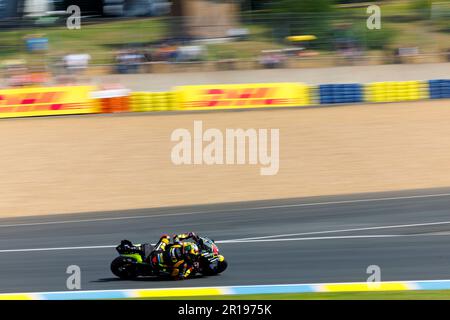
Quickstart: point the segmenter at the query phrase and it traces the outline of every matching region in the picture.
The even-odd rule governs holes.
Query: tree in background
[[[431,18],[430,17],[431,13],[432,1],[430,0],[413,0],[411,3],[410,8],[417,13],[420,18],[425,19]]]
[[[273,10],[277,12],[302,14],[307,13],[315,13],[319,14],[326,13],[330,13],[332,10],[332,6],[335,2],[332,0],[279,0],[277,1],[273,1],[272,4]]]
[[[283,38],[290,35],[300,35],[311,34],[318,37],[317,45],[324,47],[328,46],[328,40],[331,34],[331,24],[334,0],[274,0],[269,7],[271,9],[273,22],[272,26],[275,28],[277,38]]]
[[[273,1],[274,0],[241,0],[241,10],[244,11],[255,11],[267,9]]]

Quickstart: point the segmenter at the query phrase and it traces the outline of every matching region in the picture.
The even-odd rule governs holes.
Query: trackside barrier
[[[399,81],[379,82],[364,84],[353,83],[343,84],[306,85],[302,83],[281,83],[222,85],[200,85],[175,87],[173,92],[135,92],[131,94],[130,104],[131,110],[139,112],[146,111],[181,110],[212,110],[275,107],[306,106],[369,102],[389,102],[410,101],[426,99],[450,98],[450,80],[442,79],[441,80],[419,81]]]
[[[365,85],[365,91],[364,95],[367,102],[389,102],[408,101],[425,99],[429,98],[428,82],[424,81],[404,81],[400,82],[394,81],[389,82],[382,82],[370,83]]]
[[[362,85],[354,83],[356,84],[324,84],[319,86],[320,104],[350,103],[363,102],[362,93]]]
[[[215,287],[158,288],[152,289],[107,290],[95,291],[76,291],[54,292],[22,293],[12,293],[0,294],[0,300],[75,300],[98,299],[116,299],[139,298],[183,297],[208,296],[242,295],[253,294],[289,294],[312,293],[335,292],[372,292],[395,291],[428,290],[450,290],[450,280],[429,280],[425,281],[403,281],[381,282],[331,283],[307,284],[269,285],[237,286]]]
[[[91,92],[91,98],[99,102],[101,111],[102,113],[106,113],[125,112],[131,111],[130,108],[129,99],[130,91],[127,89],[109,89],[96,91]]]
[[[450,79],[440,79],[436,80],[430,80],[429,83],[430,98],[433,99],[437,99],[450,98]]]
[[[77,114],[97,113],[101,111],[100,106],[97,100],[91,98],[90,93],[96,88],[88,86],[69,86],[65,87],[38,87],[0,90],[0,118],[26,117],[33,116],[68,115]]]
[[[309,85],[308,88],[309,101],[310,105],[316,105],[320,104],[320,99],[319,86],[315,85]]]
[[[176,102],[176,106],[177,110],[206,110],[229,109],[261,108],[268,107],[307,106],[311,104],[309,86],[301,83],[260,83],[256,84],[228,84],[206,85],[182,86],[175,88]]]
[[[101,104],[102,102],[102,112],[105,113],[123,112],[127,112],[130,111],[129,104],[129,98],[128,96],[125,96],[121,97],[116,97],[106,98],[102,99]]]
[[[175,105],[175,92],[132,92],[130,98],[130,106],[131,110],[137,112],[160,111],[165,111],[172,110]]]
[[[450,79],[438,79],[426,81],[379,82],[364,84],[323,84],[318,86],[299,83],[273,83],[201,85],[176,87],[173,91],[163,92],[134,92],[121,88],[102,90],[89,86],[41,87],[0,90],[0,118],[98,113],[129,112],[145,112],[177,110],[212,110],[281,107],[294,107],[364,102],[387,102],[410,101],[426,99],[441,99],[450,98]]]

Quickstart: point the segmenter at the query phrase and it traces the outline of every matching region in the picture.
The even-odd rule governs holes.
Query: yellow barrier
[[[309,105],[319,105],[320,103],[320,99],[319,86],[317,85],[309,85],[308,87]]]
[[[39,116],[60,115],[77,114],[94,113],[99,112],[99,104],[95,100],[91,99],[89,95],[93,88],[88,86],[78,86],[76,87],[45,87],[41,88],[37,87],[29,88],[12,89],[0,90],[0,118]]]
[[[134,92],[131,94],[130,105],[130,109],[135,112],[160,111],[165,111],[170,110],[174,108],[174,92]]]
[[[305,106],[310,105],[310,91],[308,86],[300,83],[261,83],[259,84],[216,85],[183,86],[175,88],[176,102],[176,108],[179,110],[200,110],[231,109],[238,109],[268,107],[299,106]]]
[[[393,82],[378,82],[366,84],[364,89],[365,93],[365,101],[372,102],[387,102],[406,101],[426,99],[429,98],[428,87],[428,83],[424,81],[407,81],[397,82],[391,81]]]

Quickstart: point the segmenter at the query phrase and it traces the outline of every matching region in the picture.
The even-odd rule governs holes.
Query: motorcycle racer
[[[120,254],[111,263],[110,268],[112,273],[121,279],[130,280],[139,277],[155,277],[166,278],[172,275],[173,279],[182,279],[191,278],[198,275],[203,276],[218,275],[227,269],[228,264],[224,257],[219,253],[219,249],[213,240],[205,236],[198,237],[194,234],[190,234],[173,235],[173,237],[164,234],[155,246],[149,243],[135,244],[128,240],[122,240],[115,250]],[[185,240],[190,237],[195,240]]]
[[[181,242],[191,238],[197,243],[199,239],[195,233],[191,232],[172,236],[174,242],[170,245],[170,236],[164,234],[161,236],[159,241],[156,245],[154,254],[152,258],[152,263],[162,271],[170,273],[171,277],[175,279],[187,279],[191,274],[197,261],[199,254],[199,249],[196,243],[190,242]]]

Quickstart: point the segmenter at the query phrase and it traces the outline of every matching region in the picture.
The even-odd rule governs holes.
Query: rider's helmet
[[[167,234],[162,234],[160,238],[160,241],[167,244],[170,242],[170,236]]]
[[[200,251],[197,245],[194,243],[193,243],[188,242],[183,244],[183,250],[184,254],[188,256],[191,260],[196,260],[200,253]]]

